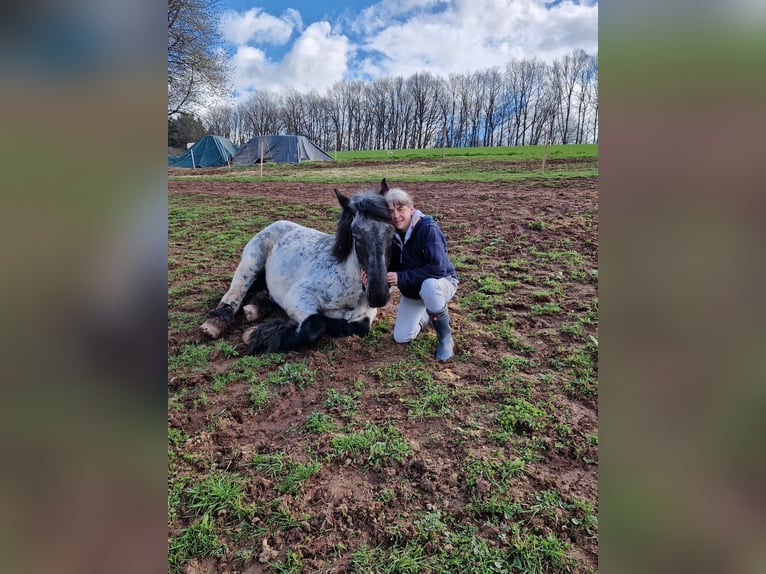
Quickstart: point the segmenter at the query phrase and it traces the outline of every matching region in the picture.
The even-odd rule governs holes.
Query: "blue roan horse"
[[[245,247],[229,288],[216,308],[208,313],[200,329],[212,338],[219,338],[233,324],[235,315],[241,307],[248,322],[259,318],[259,309],[253,305],[241,306],[252,287],[265,284],[271,299],[288,315],[289,320],[277,319],[266,322],[245,332],[243,338],[249,345],[247,354],[287,351],[297,346],[312,343],[324,334],[333,336],[366,335],[379,307],[385,306],[389,299],[389,288],[386,277],[394,231],[386,202],[381,194],[371,191],[357,193],[350,199],[335,190],[342,212],[334,236],[284,220],[272,223],[253,237]],[[366,289],[362,285],[361,270],[365,271],[368,277]]]

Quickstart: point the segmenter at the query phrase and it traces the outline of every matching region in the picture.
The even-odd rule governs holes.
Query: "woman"
[[[394,340],[398,343],[407,343],[414,339],[430,320],[437,332],[438,346],[435,357],[438,361],[445,361],[453,357],[453,343],[447,304],[455,295],[458,283],[455,269],[448,257],[445,238],[439,227],[433,218],[416,209],[410,195],[399,188],[389,189],[384,179],[382,190],[397,232],[394,237],[391,260],[387,276],[389,285],[398,287],[401,295],[394,328]]]

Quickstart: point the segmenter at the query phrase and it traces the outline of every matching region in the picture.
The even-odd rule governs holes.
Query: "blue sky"
[[[351,79],[372,79],[383,76],[408,76],[420,70],[445,77],[454,72],[463,73],[495,67],[502,68],[514,58],[552,61],[580,47],[590,53],[597,53],[598,17],[598,0],[358,0],[350,2],[311,0],[221,0],[224,10],[220,24],[226,50],[234,70],[234,86],[239,100],[257,89],[281,91],[288,89],[325,93],[337,81]]]

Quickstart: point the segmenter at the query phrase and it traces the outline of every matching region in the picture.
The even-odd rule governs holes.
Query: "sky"
[[[549,62],[580,48],[595,55],[598,48],[598,0],[356,0],[349,2],[330,0],[221,0],[223,9],[220,30],[233,71],[233,82],[237,101],[246,97],[255,89],[282,92],[289,89],[324,94],[337,82],[343,80],[369,80],[381,77],[407,77],[422,70],[444,78],[453,72],[464,73],[496,67],[501,69],[512,60],[537,58]]]

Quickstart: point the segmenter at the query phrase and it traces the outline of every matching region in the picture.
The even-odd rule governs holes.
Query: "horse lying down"
[[[350,199],[334,189],[342,209],[335,236],[283,220],[272,223],[254,236],[245,246],[228,291],[224,294],[216,308],[208,313],[200,329],[213,339],[221,337],[235,321],[235,316],[241,307],[247,321],[256,321],[262,313],[256,305],[242,305],[251,289],[264,284],[271,299],[288,315],[289,319],[274,319],[246,331],[242,338],[248,346],[247,354],[282,352],[314,342],[325,334],[332,336],[367,335],[379,308],[385,306],[390,298],[386,275],[390,258],[394,228],[382,193],[371,191],[358,192]],[[368,279],[366,287],[362,285],[361,270],[366,272]]]

